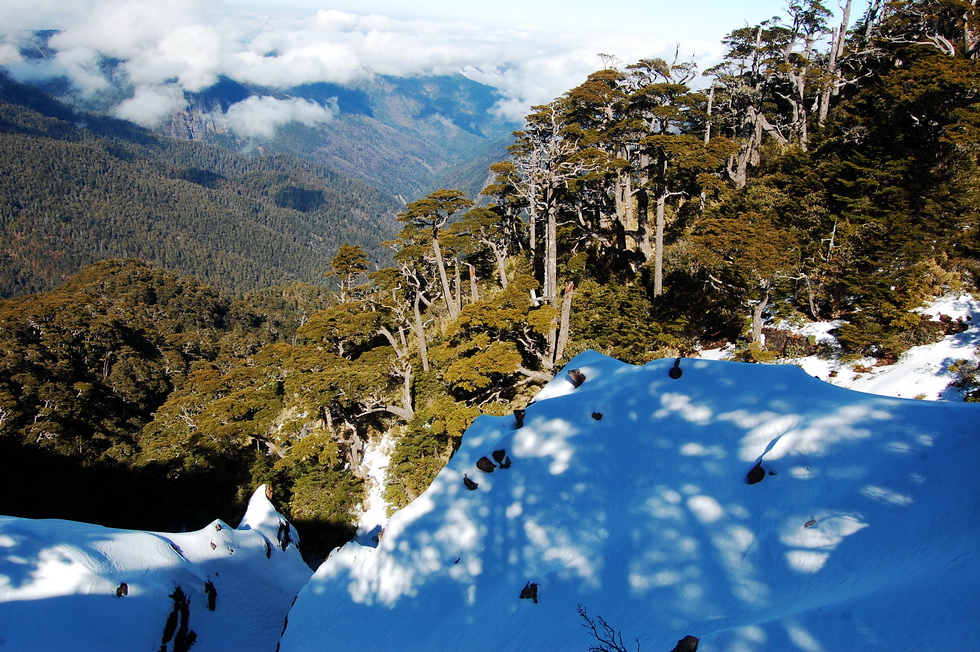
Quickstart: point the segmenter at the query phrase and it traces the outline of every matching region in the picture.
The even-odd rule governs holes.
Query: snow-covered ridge
[[[311,574],[297,550],[298,537],[286,519],[272,507],[265,484],[254,493],[239,527],[233,528],[218,519],[197,532],[161,533],[122,530],[62,520],[37,520],[0,516],[0,650],[31,652],[153,650],[179,651],[193,645],[194,651],[274,650],[292,600]]]
[[[280,646],[283,652],[328,649],[459,650],[585,650],[593,641],[582,627],[577,605],[602,617],[645,649],[668,650],[687,634],[701,639],[701,650],[926,650],[935,640],[980,641],[975,585],[980,575],[973,523],[980,514],[980,485],[973,474],[980,459],[979,406],[889,398],[851,391],[818,380],[796,367],[682,359],[680,379],[671,378],[672,359],[634,367],[588,351],[569,363],[587,377],[577,388],[563,372],[527,408],[520,428],[516,417],[479,417],[466,433],[461,449],[420,498],[391,518],[378,549],[349,543],[326,561],[299,595]],[[747,484],[747,473],[761,461],[762,482]]]

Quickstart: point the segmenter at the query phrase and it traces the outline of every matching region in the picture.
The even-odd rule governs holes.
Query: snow
[[[560,373],[527,408],[521,429],[513,417],[479,416],[464,436],[462,447],[423,495],[391,518],[377,549],[352,543],[334,552],[298,596],[280,645],[283,652],[326,649],[455,650],[587,649],[594,641],[583,628],[576,606],[603,618],[645,649],[668,650],[686,634],[701,638],[701,650],[900,650],[928,648],[937,640],[980,641],[976,523],[980,494],[975,472],[979,460],[978,405],[907,400],[852,391],[817,380],[793,365],[769,366],[705,360],[682,360],[679,380],[668,377],[674,360],[659,360],[638,368],[588,351],[568,363],[588,377],[579,388]],[[476,469],[477,459],[504,449],[511,465],[487,474]],[[757,484],[746,484],[746,473],[759,461],[770,474]],[[529,583],[538,585],[538,602],[518,597]],[[463,486],[464,475],[480,484],[472,491]]]
[[[364,470],[368,482],[367,507],[358,514],[358,524],[354,540],[362,545],[377,546],[379,534],[387,520],[388,504],[384,498],[385,476],[396,441],[389,431],[380,437],[372,441],[366,446],[361,466]]]
[[[949,385],[957,379],[950,367],[961,360],[977,360],[980,343],[980,301],[968,295],[950,295],[931,302],[917,311],[938,321],[941,315],[964,322],[972,326],[963,332],[949,335],[937,343],[913,347],[904,353],[895,365],[875,366],[876,360],[869,358],[848,362],[815,356],[784,360],[783,364],[795,364],[812,376],[839,386],[863,392],[887,396],[928,400],[964,401],[963,389]],[[814,337],[817,343],[837,344],[830,332],[842,325],[839,321],[809,323],[800,328],[793,328],[782,322],[776,326],[791,329],[801,335]],[[704,359],[722,360],[732,353],[734,347],[701,351],[698,357]]]
[[[630,649],[667,650],[687,634],[700,638],[700,652],[887,650],[929,649],[980,640],[977,529],[980,508],[978,404],[966,404],[949,385],[951,361],[977,358],[980,303],[970,297],[948,297],[924,309],[927,314],[973,319],[968,330],[904,354],[896,365],[859,373],[850,365],[809,358],[782,365],[755,365],[724,361],[725,352],[702,352],[703,358],[680,360],[681,378],[670,378],[674,358],[635,367],[589,351],[578,356],[527,405],[521,428],[514,417],[481,416],[470,426],[456,455],[421,497],[387,519],[382,482],[393,442],[389,436],[367,446],[363,468],[370,489],[355,540],[335,552],[314,574],[301,560],[292,529],[284,547],[287,523],[260,486],[236,529],[217,520],[198,532],[170,533],[127,531],[65,521],[0,517],[0,650],[174,650],[173,636],[162,646],[165,623],[174,618],[176,586],[189,598],[187,625],[198,636],[192,650],[395,650],[584,650],[596,642],[582,626],[578,604],[619,630]],[[493,474],[477,470],[477,460],[505,450]],[[768,474],[758,484],[746,484],[747,473],[759,462]],[[836,324],[815,324],[811,334],[827,338]],[[208,608],[208,582],[218,591],[214,612]],[[572,368],[587,376],[579,387],[569,381]],[[533,583],[538,601],[519,597]],[[463,485],[464,476],[479,484],[472,492]]]
[[[274,650],[292,600],[311,575],[295,544],[280,545],[280,526],[287,523],[269,502],[264,484],[254,494],[237,530],[217,520],[197,532],[160,533],[123,530],[67,521],[0,517],[0,649],[13,651],[156,650],[161,649],[165,625],[175,609],[173,595],[178,585],[189,600],[187,626],[198,635],[193,650]],[[209,609],[208,582],[215,588],[214,610]]]

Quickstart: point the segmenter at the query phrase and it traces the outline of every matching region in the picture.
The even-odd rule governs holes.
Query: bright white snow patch
[[[839,386],[878,395],[929,400],[963,401],[963,391],[949,384],[958,379],[949,367],[961,360],[977,362],[980,358],[980,301],[968,295],[951,295],[933,301],[916,311],[938,321],[941,315],[968,325],[967,330],[946,336],[941,342],[914,347],[902,354],[896,364],[877,367],[874,359],[869,358],[850,363],[843,363],[836,359],[826,359],[815,356],[784,360],[782,364],[793,364],[802,368],[807,374]],[[829,333],[842,324],[838,321],[810,323],[797,329],[781,322],[777,327],[790,329],[801,335],[814,337],[816,342],[836,344],[836,339]],[[722,349],[700,351],[698,358],[722,361],[734,351],[733,345]]]
[[[187,614],[175,616],[175,622],[196,635],[193,651],[255,650],[265,651],[274,649],[293,598],[312,573],[299,556],[296,534],[267,499],[265,485],[253,494],[241,524],[237,529],[217,520],[197,532],[161,533],[122,530],[68,521],[0,517],[0,649],[23,651],[70,651],[158,650],[165,641],[165,627],[175,610],[174,595],[178,587],[188,600]],[[163,648],[173,649],[173,635]]]
[[[377,544],[388,518],[387,513],[389,505],[384,499],[385,477],[395,443],[394,437],[388,432],[381,437],[372,441],[365,447],[362,465],[366,470],[368,488],[366,509],[362,509],[358,516],[358,523],[354,540],[362,545],[373,546]]]

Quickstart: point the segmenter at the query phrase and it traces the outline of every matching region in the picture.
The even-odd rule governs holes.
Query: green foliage
[[[340,245],[337,253],[331,261],[332,276],[337,278],[340,286],[341,300],[348,300],[351,291],[357,286],[356,280],[365,274],[370,268],[369,260],[364,250],[359,246],[353,246],[345,243]]]
[[[654,358],[669,355],[682,348],[679,340],[667,332],[663,325],[654,316],[652,303],[646,289],[640,283],[627,286],[615,284],[599,284],[592,280],[579,285],[573,300],[573,346],[577,349],[590,348],[633,364],[642,364]]]
[[[360,353],[377,343],[382,317],[380,313],[368,310],[363,302],[345,302],[313,314],[307,322],[296,331],[300,341],[311,343],[329,350],[339,356],[351,359],[357,358]]]
[[[769,350],[763,347],[761,343],[757,342],[750,342],[736,349],[731,359],[743,362],[754,363],[772,363],[779,359],[780,355],[778,352]]]

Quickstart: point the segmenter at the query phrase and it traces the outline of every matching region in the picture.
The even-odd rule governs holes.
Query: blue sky
[[[492,3],[376,0],[145,0],[4,0],[0,5],[0,64],[22,79],[59,75],[68,77],[80,93],[95,93],[108,84],[97,64],[101,55],[124,60],[136,94],[118,107],[118,115],[150,126],[180,105],[184,91],[199,91],[223,76],[259,86],[282,87],[319,81],[350,85],[377,75],[407,76],[460,73],[496,88],[501,96],[497,111],[511,118],[522,119],[532,105],[546,103],[580,82],[603,64],[597,53],[615,55],[624,65],[646,58],[694,60],[702,70],[716,62],[724,52],[720,41],[727,32],[784,12],[784,0],[757,0],[736,3],[729,0],[703,0],[686,4],[661,0],[498,0]],[[58,55],[42,62],[26,60],[19,54],[32,29],[62,29],[52,44]],[[866,7],[866,0],[855,0],[854,18]]]

